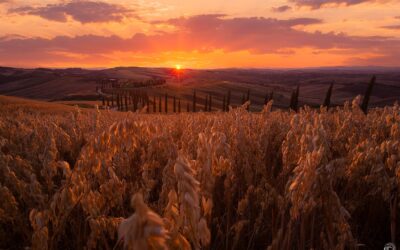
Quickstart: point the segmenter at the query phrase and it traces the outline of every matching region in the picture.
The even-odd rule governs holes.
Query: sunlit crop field
[[[124,112],[89,110],[2,97],[0,106],[0,249],[136,249],[372,249],[382,249],[385,243],[399,240],[398,198],[400,189],[400,109],[397,105],[385,108],[373,109],[366,115],[359,109],[359,98],[341,108],[328,110],[303,108],[297,113],[285,111],[271,111],[271,102],[259,113],[248,113],[245,107],[234,109],[228,112],[165,114],[145,114]]]

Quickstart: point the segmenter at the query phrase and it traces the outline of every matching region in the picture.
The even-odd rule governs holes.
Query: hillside
[[[390,104],[399,99],[400,93],[400,70],[388,68],[339,68],[292,70],[270,70],[242,69],[208,70],[183,70],[182,76],[179,81],[171,69],[153,68],[123,67],[99,70],[73,69],[30,69],[0,68],[0,94],[36,99],[56,101],[69,100],[98,100],[96,89],[100,80],[106,78],[113,78],[122,80],[139,81],[154,78],[163,78],[167,80],[167,85],[155,88],[149,88],[145,90],[150,96],[161,96],[167,93],[171,96],[176,96],[184,100],[190,101],[194,89],[198,90],[199,96],[210,94],[214,95],[216,103],[222,103],[222,96],[227,94],[228,89],[232,91],[233,103],[239,104],[243,95],[250,89],[252,103],[261,108],[265,95],[269,92],[274,91],[275,97],[275,105],[279,107],[287,107],[291,93],[296,86],[300,85],[300,103],[315,106],[321,105],[330,82],[335,82],[332,101],[336,105],[341,105],[346,101],[352,100],[356,95],[363,95],[367,85],[372,75],[377,75],[377,83],[372,93],[371,106],[382,106]]]

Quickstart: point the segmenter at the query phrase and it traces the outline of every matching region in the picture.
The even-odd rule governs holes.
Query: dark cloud
[[[389,25],[387,26],[383,26],[381,27],[387,29],[400,30],[400,25]]]
[[[43,7],[22,7],[9,10],[9,13],[15,13],[23,15],[33,15],[41,17],[48,20],[62,22],[66,22],[69,17],[79,22],[84,23],[109,22],[119,22],[126,17],[133,15],[133,11],[120,5],[105,3],[107,2],[91,1],[78,1],[59,4],[49,4]]]
[[[275,12],[281,13],[284,12],[288,11],[292,9],[293,8],[287,5],[285,5],[281,6],[272,8],[272,11]]]
[[[400,66],[399,60],[400,54],[400,46],[395,46],[397,47],[386,48],[388,49],[383,48],[379,51],[381,55],[378,55],[366,58],[360,57],[351,57],[348,59],[346,63],[350,65],[371,66]]]
[[[169,33],[161,33],[153,35],[137,34],[127,39],[116,36],[101,36],[91,35],[71,37],[59,36],[52,39],[36,38],[24,38],[0,39],[0,63],[14,62],[20,60],[39,61],[47,56],[55,59],[57,54],[78,54],[92,57],[97,55],[103,56],[113,52],[156,53],[171,51],[205,51],[222,50],[226,52],[246,50],[254,54],[277,54],[288,53],[300,48],[310,48],[320,51],[326,51],[332,49],[344,50],[349,56],[358,53],[372,53],[383,56],[379,58],[383,62],[382,58],[400,56],[400,41],[392,38],[380,37],[367,37],[351,36],[339,33],[306,32],[295,28],[299,25],[309,25],[320,23],[320,19],[302,18],[283,20],[278,19],[253,17],[245,18],[229,18],[223,15],[202,15],[185,18],[172,19],[162,22],[176,27],[176,31]]]
[[[318,9],[328,4],[332,4],[337,5],[343,4],[348,6],[350,5],[354,5],[367,2],[377,2],[377,0],[289,0],[299,6],[305,6],[309,7],[313,9]]]
[[[228,35],[232,34],[239,35],[251,34],[261,37],[268,31],[277,31],[277,33],[285,31],[294,31],[291,27],[299,25],[309,25],[322,23],[322,20],[313,18],[298,18],[282,20],[271,18],[254,17],[244,18],[227,18],[223,15],[216,14],[214,15],[203,15],[193,16],[189,18],[180,18],[164,21],[164,23],[176,26],[178,28],[184,31],[192,32],[194,34],[215,33],[214,35],[225,33]],[[272,36],[274,34],[268,34]]]

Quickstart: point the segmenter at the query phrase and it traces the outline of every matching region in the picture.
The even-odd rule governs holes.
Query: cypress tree
[[[168,113],[168,95],[166,92],[165,97],[165,113]]]
[[[298,102],[299,92],[300,88],[298,84],[296,90],[292,92],[292,94],[290,104],[290,109],[291,109],[296,112],[298,112]]]
[[[120,96],[121,95],[117,94],[117,108],[119,112],[120,110]]]
[[[328,109],[330,108],[331,100],[332,91],[333,87],[333,83],[331,83],[326,94],[326,95],[323,105],[325,107]]]
[[[197,102],[196,97],[196,90],[194,90],[193,97],[193,112],[196,112],[196,100]]]
[[[366,114],[368,113],[368,106],[373,87],[375,84],[376,78],[375,74],[371,79],[369,83],[365,94],[363,100],[361,107],[361,108],[365,115]]]
[[[210,93],[209,98],[209,105],[208,106],[209,110],[207,111],[212,112],[212,96]]]
[[[231,92],[229,89],[228,92],[226,106],[225,110],[228,111],[229,111],[229,107],[231,104]]]
[[[247,96],[247,100],[245,101],[250,101],[250,95],[250,89],[248,89]],[[249,103],[247,107],[247,111],[251,110],[250,109],[250,102]]]
[[[269,95],[268,91],[265,95],[264,100],[264,105],[268,105],[267,104],[269,101]]]
[[[124,97],[125,101],[125,111],[128,111],[128,97],[125,93]]]
[[[295,91],[292,91],[290,102],[289,107],[289,109],[294,110],[293,107],[294,105]]]
[[[163,112],[162,111],[162,106],[161,101],[162,103],[162,98],[163,97],[159,96],[159,113]]]
[[[176,98],[177,97],[173,96],[173,112],[176,113]]]
[[[208,110],[208,97],[206,94],[205,99],[204,113],[205,112],[209,111]]]
[[[153,113],[156,113],[156,98],[154,95],[153,100]]]
[[[123,111],[123,97],[121,93],[120,96],[120,111]]]
[[[138,108],[138,102],[137,98],[139,98],[135,96],[134,100],[133,101],[133,108],[135,112]]]
[[[272,90],[271,93],[270,93],[268,102],[271,101],[273,101],[274,92]],[[272,106],[271,105],[271,107],[272,107]]]

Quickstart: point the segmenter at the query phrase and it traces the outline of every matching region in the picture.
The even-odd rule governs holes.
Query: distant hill
[[[353,99],[356,95],[363,94],[372,75],[377,75],[377,84],[372,93],[371,106],[380,106],[392,103],[400,98],[400,69],[396,68],[370,67],[340,67],[297,69],[234,69],[200,70],[184,69],[179,80],[170,68],[161,68],[121,67],[107,69],[93,70],[77,68],[55,69],[38,68],[34,69],[25,69],[5,67],[0,67],[0,94],[43,100],[97,99],[96,87],[99,80],[106,78],[114,78],[124,80],[141,81],[152,78],[163,78],[167,80],[167,84],[162,87],[148,89],[150,95],[161,95],[165,93],[189,100],[194,89],[198,90],[201,99],[202,94],[212,94],[215,98],[217,105],[229,88],[232,92],[233,100],[239,102],[242,96],[250,88],[252,104],[262,105],[264,97],[269,91],[274,91],[276,98],[275,103],[279,106],[287,105],[291,92],[296,86],[300,84],[300,102],[318,106],[323,100],[328,87],[331,82],[335,82],[332,100],[334,104],[341,104],[345,101]]]

